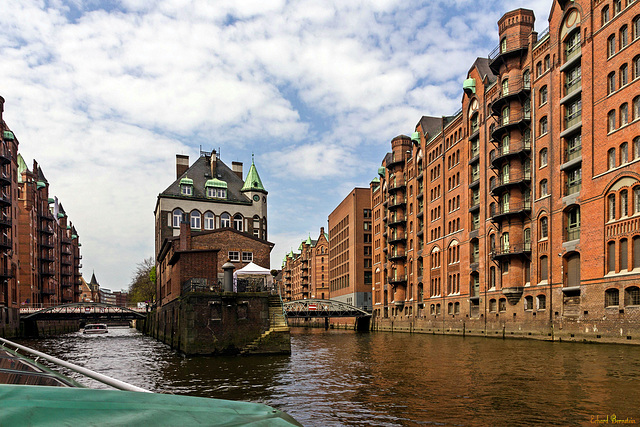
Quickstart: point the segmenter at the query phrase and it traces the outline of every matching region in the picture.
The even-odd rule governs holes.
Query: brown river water
[[[106,335],[84,335],[80,332],[36,340],[20,340],[23,344],[107,375],[153,391],[264,403],[287,412],[306,426],[432,426],[608,425],[619,419],[640,424],[640,347],[598,344],[554,343],[529,340],[481,338],[381,332],[361,333],[350,331],[293,328],[291,338],[292,356],[210,357],[183,357],[165,345],[128,328],[112,328]],[[107,387],[62,369],[63,373],[89,386],[103,388]]]

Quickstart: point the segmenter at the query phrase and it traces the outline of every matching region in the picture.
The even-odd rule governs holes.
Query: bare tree
[[[149,257],[138,263],[129,286],[129,295],[128,300],[133,303],[138,302],[151,302],[155,301],[156,293],[156,278],[155,263],[153,257]]]

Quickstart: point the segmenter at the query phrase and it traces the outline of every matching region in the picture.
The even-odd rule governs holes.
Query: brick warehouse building
[[[534,13],[523,8],[506,13],[499,21],[499,45],[485,58],[477,58],[463,83],[462,109],[453,116],[420,118],[413,135],[394,138],[377,177],[371,184],[374,236],[373,299],[376,328],[484,334],[517,334],[574,339],[636,339],[640,334],[640,133],[640,1],[555,1],[549,15],[549,29],[539,35],[534,31]]]
[[[292,251],[284,257],[282,268],[282,273],[279,283],[283,300],[288,301],[306,299],[329,299],[329,237],[322,226],[318,237],[315,241],[309,236],[306,240],[302,241],[298,249],[299,253]]]
[[[328,218],[329,238],[328,248],[329,252],[329,294],[331,299],[346,303],[365,310],[371,311],[372,257],[372,229],[370,192],[368,188],[354,188],[330,214]]]
[[[46,307],[66,303],[79,302],[82,293],[80,268],[81,264],[80,245],[77,231],[69,219],[62,205],[57,198],[49,197],[49,183],[38,163],[34,160],[32,170],[29,170],[22,156],[18,154],[18,166],[19,240],[18,250],[20,265],[18,270],[20,302],[21,306]]]

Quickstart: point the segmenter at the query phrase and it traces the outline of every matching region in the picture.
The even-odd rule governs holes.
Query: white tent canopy
[[[261,267],[254,263],[251,262],[241,269],[234,272],[234,275],[267,275],[271,276],[271,273],[269,269]]]
[[[254,263],[251,262],[244,267],[234,272],[233,277],[234,287],[234,291],[238,292],[238,279],[244,280],[247,282],[251,282],[255,284],[261,281],[262,285],[268,289],[273,289],[273,278],[269,269],[261,267]]]

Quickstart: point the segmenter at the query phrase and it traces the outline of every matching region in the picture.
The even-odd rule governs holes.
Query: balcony
[[[388,256],[388,259],[392,260],[396,260],[405,259],[406,257],[406,252],[403,250],[394,249]]]
[[[501,142],[501,136],[510,128],[519,127],[523,130],[528,127],[531,119],[531,112],[523,108],[516,111],[510,111],[508,116],[500,116],[498,119],[498,123],[494,129],[491,136],[491,140],[495,142]]]
[[[406,205],[407,199],[402,197],[394,197],[389,199],[389,210],[397,209],[401,206],[402,206]]]
[[[6,236],[0,236],[0,248],[5,249],[11,249],[12,247],[12,241],[10,237]]]
[[[12,224],[12,222],[11,218],[0,218],[0,228],[11,228]]]
[[[10,205],[12,204],[10,196],[3,194],[1,195],[0,196],[0,207],[12,206]]]
[[[470,151],[470,159],[468,162],[468,164],[472,164],[478,161],[479,159],[480,150],[477,146]]]
[[[54,246],[52,242],[48,239],[42,239],[41,243],[41,247],[46,248],[54,248]]]
[[[580,181],[572,182],[567,182],[565,185],[565,196],[568,196],[574,194],[579,193],[581,189],[581,179]]]
[[[394,227],[407,222],[407,215],[396,215],[398,214],[390,216],[389,223],[389,227]]]
[[[569,241],[578,240],[580,239],[580,227],[574,227],[572,228],[567,228],[566,231],[566,236],[565,241]]]
[[[388,170],[394,166],[403,164],[405,160],[403,156],[401,155],[396,155],[396,153],[392,153],[391,159],[390,160],[388,164],[386,166]]]
[[[388,243],[394,243],[404,241],[406,241],[407,237],[407,233],[405,232],[403,233],[391,233],[391,234],[388,240]]]
[[[47,287],[43,287],[41,290],[41,294],[46,295],[53,295],[56,293],[54,287],[49,286]]]
[[[40,258],[41,261],[47,263],[51,263],[55,261],[55,259],[53,256],[46,253],[43,253]]]
[[[506,187],[516,185],[528,185],[531,179],[531,175],[530,171],[511,171],[508,175],[504,175],[500,174],[495,180],[491,180],[490,187],[491,193],[494,195],[501,193]]]
[[[404,180],[399,180],[398,182],[394,183],[390,183],[388,190],[389,193],[395,192],[400,190],[406,188],[406,182],[402,181]]]
[[[568,46],[566,50],[565,51],[565,61],[563,65],[563,67],[567,66],[578,60],[581,56],[581,44],[578,42],[572,46]]]
[[[565,117],[564,124],[564,130],[563,132],[567,131],[571,132],[573,127],[578,127],[581,123],[582,122],[581,117],[581,110],[579,110],[574,113],[570,114]],[[564,136],[564,133],[561,135]]]
[[[46,265],[41,265],[40,270],[41,275],[46,276],[51,276],[55,275],[55,270],[52,266]]]
[[[472,140],[478,137],[479,135],[480,127],[476,119],[476,122],[472,123],[471,125],[469,138],[467,139]]]
[[[504,159],[508,157],[520,154],[524,155],[528,157],[531,150],[531,143],[530,139],[525,139],[527,140],[513,141],[508,144],[503,145],[503,144],[498,145],[497,149],[491,152],[490,157],[491,164],[493,168],[498,168]]]
[[[529,98],[529,93],[531,89],[531,85],[529,80],[525,80],[521,78],[510,78],[507,86],[500,88],[498,95],[491,103],[490,107],[492,111],[492,114],[499,116],[503,106],[507,105],[510,99],[516,97],[523,101]]]
[[[560,99],[560,104],[566,103],[581,94],[581,79],[579,78],[571,82],[567,82],[565,85],[564,96]]]
[[[54,221],[54,217],[52,213],[47,210],[47,211],[39,213],[39,218],[48,221]]]
[[[6,149],[0,149],[0,164],[2,165],[11,163],[12,157],[10,150]]]
[[[14,274],[12,269],[4,266],[0,266],[0,278],[6,279],[9,278],[14,277]]]
[[[4,173],[0,173],[0,185],[3,186],[7,186],[11,184],[11,178]]]
[[[506,205],[500,205],[496,207],[492,207],[490,211],[491,220],[495,222],[499,221],[507,216],[514,215],[526,215],[530,213],[531,209],[531,202],[529,201],[516,202],[518,203],[511,202]]]
[[[73,286],[72,283],[66,280],[62,281],[61,284],[60,284],[62,288],[69,288]]]
[[[507,58],[517,56],[523,56],[528,48],[528,38],[515,36],[504,39],[500,44],[489,53],[489,65],[494,74],[499,74],[500,66]]]
[[[525,243],[520,243],[501,245],[492,249],[491,255],[492,259],[496,259],[513,256],[529,256],[531,252],[531,242],[523,242]]]
[[[393,284],[400,284],[405,283],[406,285],[407,279],[407,275],[403,275],[398,274],[387,277],[387,279],[388,283]]]

